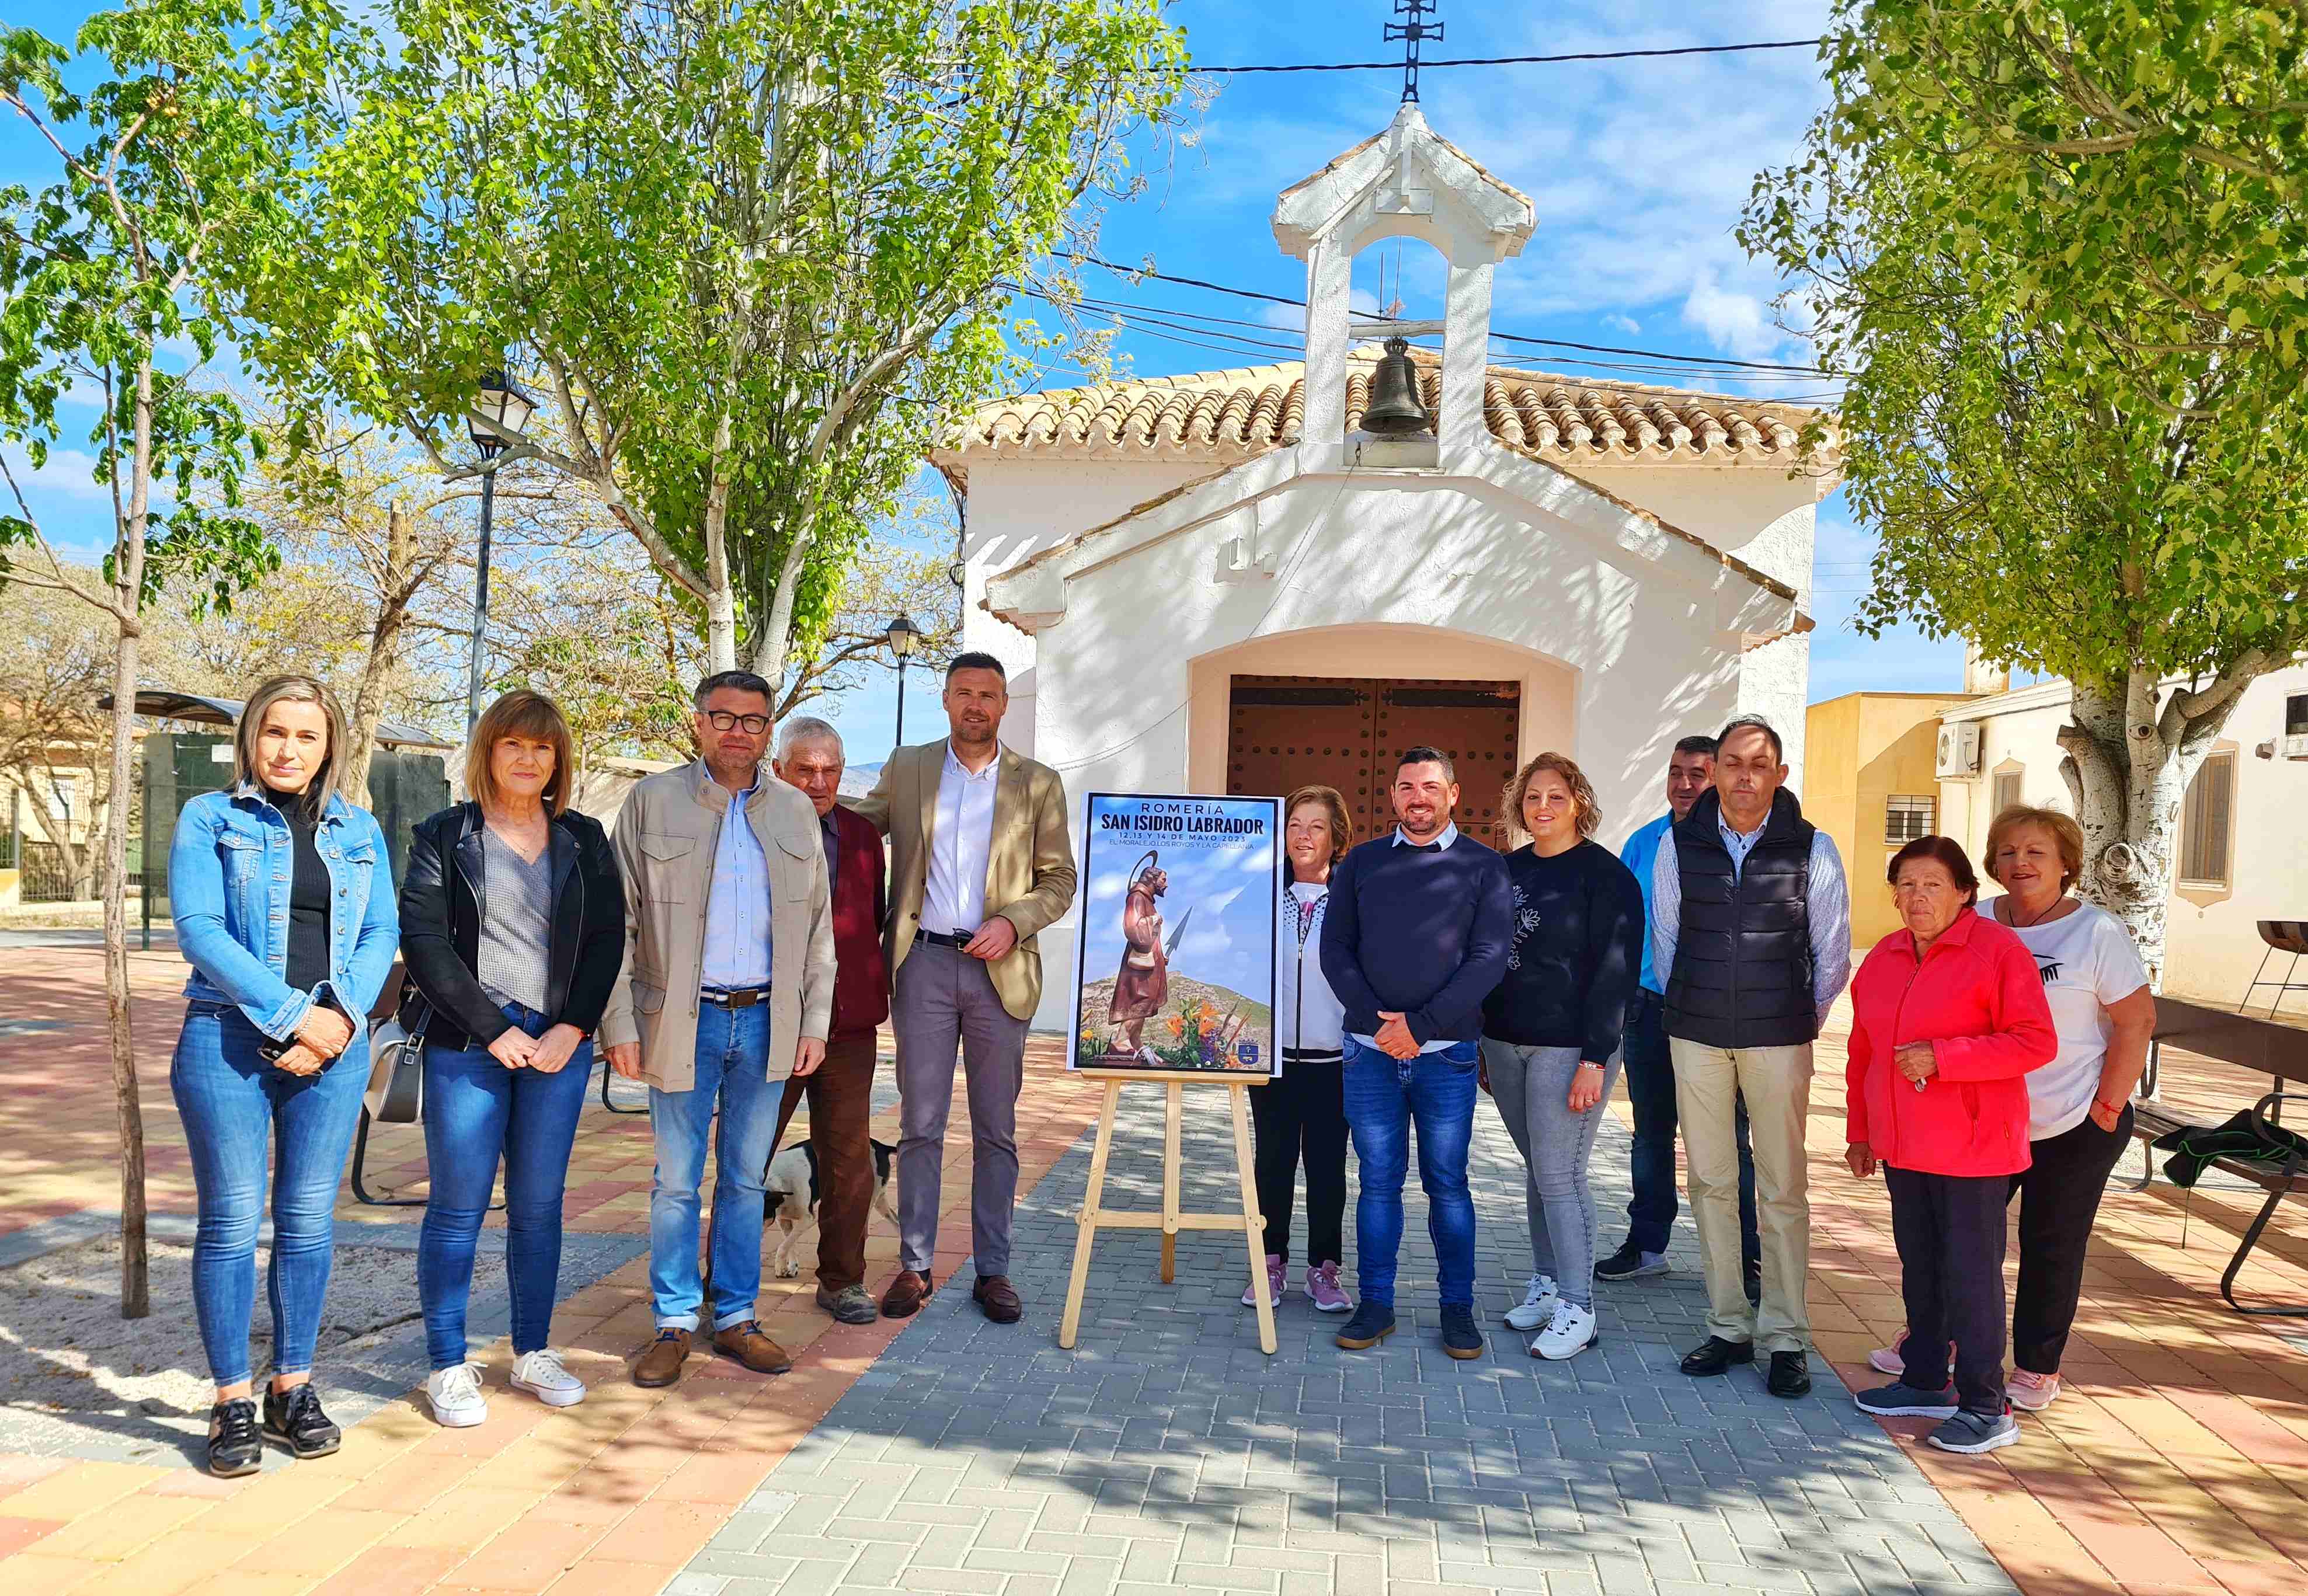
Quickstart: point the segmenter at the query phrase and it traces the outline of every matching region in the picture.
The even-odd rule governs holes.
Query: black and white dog
[[[766,1177],[767,1218],[775,1221],[780,1234],[771,1265],[777,1278],[792,1278],[799,1274],[801,1266],[792,1255],[797,1232],[816,1216],[821,1194],[818,1155],[811,1139],[806,1137],[780,1150],[769,1164]],[[871,1140],[874,1175],[874,1206],[895,1226],[899,1221],[888,1197],[895,1147],[892,1144]]]

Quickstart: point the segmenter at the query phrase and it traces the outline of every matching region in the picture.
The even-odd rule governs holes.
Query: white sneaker
[[[1553,1360],[1567,1360],[1598,1341],[1598,1318],[1591,1308],[1581,1308],[1557,1298],[1548,1326],[1529,1346],[1532,1356]]]
[[[426,1395],[437,1423],[448,1428],[466,1428],[480,1425],[487,1417],[487,1403],[479,1381],[479,1369],[468,1362],[433,1371],[426,1380]]]
[[[513,1387],[530,1392],[550,1407],[568,1407],[584,1401],[588,1388],[564,1366],[558,1355],[549,1349],[539,1349],[516,1358],[510,1380]]]
[[[1506,1324],[1518,1331],[1529,1332],[1549,1324],[1559,1298],[1555,1283],[1551,1276],[1534,1274],[1528,1282],[1526,1297],[1522,1302],[1509,1310],[1505,1316]]]

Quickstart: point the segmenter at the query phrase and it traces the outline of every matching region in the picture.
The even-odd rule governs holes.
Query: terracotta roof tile
[[[934,456],[951,474],[961,475],[974,452],[1081,459],[1159,458],[1233,463],[1297,441],[1305,418],[1303,363],[1292,362],[1010,397],[981,405]],[[1799,463],[1798,433],[1821,412],[1805,407],[1637,384],[1601,384],[1552,373],[1493,365],[1485,383],[1484,409],[1489,432],[1503,442],[1557,465],[1589,468],[1661,463],[1788,469]],[[1367,404],[1376,347],[1365,347],[1349,357],[1346,426],[1355,430]],[[1417,350],[1424,400],[1431,413],[1439,406],[1439,363]],[[1825,446],[1809,463],[1816,469],[1833,470],[1840,458],[1831,415]]]

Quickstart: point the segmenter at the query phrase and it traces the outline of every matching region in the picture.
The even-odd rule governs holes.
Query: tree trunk
[[[367,780],[383,712],[387,678],[397,661],[398,643],[411,596],[410,572],[415,562],[415,536],[402,507],[397,501],[389,506],[385,565],[379,582],[380,606],[372,631],[372,642],[356,685],[348,731],[348,748],[339,785],[349,802],[367,805]]]
[[[2070,723],[2057,737],[2067,755],[2061,766],[2086,843],[2079,894],[2109,910],[2132,935],[2155,990],[2162,990],[2170,893],[2175,880],[2177,832],[2188,786],[2243,694],[2235,691],[2192,719],[2177,714],[2153,671],[2135,668],[2120,681],[2075,681]]]
[[[754,642],[754,671],[771,683],[774,695],[781,690],[799,579],[805,570],[814,518],[806,505],[794,517],[795,536],[783,562],[766,616],[762,617]]]
[[[728,551],[728,513],[730,487],[728,469],[733,443],[731,422],[725,413],[717,427],[703,528],[706,559],[709,671],[713,674],[737,668],[736,605]]]
[[[122,1317],[137,1320],[150,1314],[144,1135],[133,1046],[128,962],[125,843],[133,773],[135,699],[138,689],[141,625],[138,620],[151,475],[152,374],[149,360],[137,372],[128,513],[118,528],[112,583],[117,643],[114,665],[109,802],[103,832],[103,914],[108,1028],[121,1158]]]

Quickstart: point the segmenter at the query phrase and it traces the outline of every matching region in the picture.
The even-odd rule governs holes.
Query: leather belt
[[[750,1008],[769,1000],[772,990],[767,985],[737,989],[701,989],[700,995],[702,1001],[733,1009]]]
[[[916,935],[918,940],[928,943],[958,950],[965,949],[971,938],[959,933],[949,933],[936,932],[924,929],[917,931]]]

